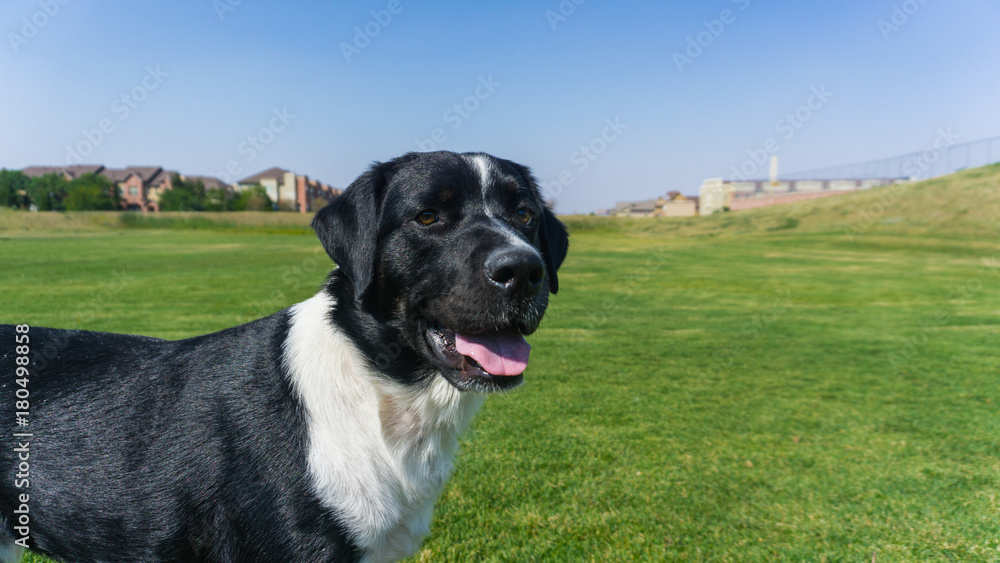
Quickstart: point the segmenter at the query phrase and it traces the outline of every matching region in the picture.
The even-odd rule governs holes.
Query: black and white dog
[[[312,225],[337,266],[317,296],[268,317],[221,332],[179,341],[91,332],[0,325],[0,470],[0,558],[15,562],[23,545],[66,562],[287,562],[388,561],[411,555],[428,533],[433,505],[452,469],[457,440],[486,394],[521,384],[530,349],[523,337],[538,329],[569,244],[565,228],[547,208],[528,168],[484,154],[438,152],[409,155],[374,165],[336,200],[316,214]],[[31,357],[28,374],[30,438],[15,422],[20,386],[16,381],[15,342],[28,342],[31,350],[56,347],[50,358]]]

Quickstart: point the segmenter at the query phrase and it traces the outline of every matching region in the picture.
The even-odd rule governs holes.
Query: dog
[[[175,342],[139,336],[9,325],[0,326],[0,420],[5,438],[0,453],[0,555],[15,562],[23,546],[66,562],[294,562],[391,561],[413,554],[428,534],[433,506],[452,469],[458,438],[487,394],[513,389],[522,382],[530,350],[524,336],[535,332],[558,285],[557,272],[567,253],[569,234],[547,205],[529,168],[482,153],[410,153],[387,162],[375,163],[340,196],[316,213],[311,225],[336,266],[314,297],[267,317],[219,332]],[[17,345],[36,350],[25,367]]]

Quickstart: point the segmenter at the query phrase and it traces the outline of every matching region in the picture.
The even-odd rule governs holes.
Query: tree
[[[17,208],[25,206],[27,197],[28,189],[31,183],[31,179],[18,170],[8,170],[4,169],[0,171],[0,206],[13,207]]]
[[[310,205],[310,210],[314,212],[319,210],[326,206],[329,202],[325,198],[317,196],[311,200]]]
[[[160,211],[204,211],[208,206],[206,199],[206,189],[200,180],[189,181],[183,179],[176,173],[172,179],[172,188],[161,192],[159,201]]]
[[[243,189],[232,201],[231,208],[236,211],[273,211],[273,202],[269,197],[264,187],[260,185],[256,185]]]
[[[39,210],[43,211],[56,210],[64,210],[65,208],[63,201],[67,194],[69,183],[62,174],[53,173],[49,173],[38,177],[32,178],[27,190],[28,196],[31,202],[35,204]]]
[[[117,189],[108,178],[92,173],[87,173],[69,182],[65,198],[62,202],[67,210],[75,211],[94,210],[115,210],[119,208]]]
[[[205,191],[205,206],[207,211],[228,211],[231,201],[230,193],[224,188],[212,188]]]

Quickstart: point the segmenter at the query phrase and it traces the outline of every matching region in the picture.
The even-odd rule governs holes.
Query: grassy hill
[[[777,206],[727,213],[719,213],[709,217],[651,219],[647,218],[568,217],[567,221],[575,231],[596,230],[638,234],[702,236],[735,235],[788,231],[840,234],[853,234],[855,238],[869,234],[915,234],[928,233],[961,237],[1000,236],[1000,163],[989,166],[963,171],[930,180],[880,187],[844,195]]]

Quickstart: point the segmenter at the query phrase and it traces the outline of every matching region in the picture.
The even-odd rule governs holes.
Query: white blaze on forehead
[[[482,192],[485,200],[486,199],[489,186],[493,183],[494,175],[492,164],[487,156],[480,154],[462,156],[478,171],[480,178]]]
[[[495,170],[489,156],[480,154],[462,156],[478,173],[480,178],[484,211],[511,245],[526,247],[538,252],[530,243],[525,240],[507,223],[496,216],[491,209],[489,203],[490,199],[489,188],[496,179]]]

